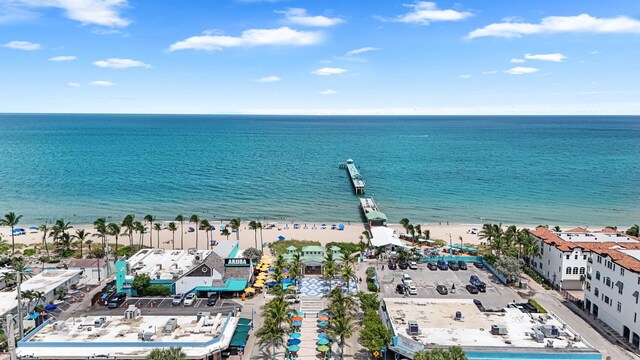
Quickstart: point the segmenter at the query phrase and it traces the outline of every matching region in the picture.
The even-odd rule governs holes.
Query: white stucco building
[[[92,259],[69,259],[66,263],[67,270],[76,270],[81,272],[79,284],[96,285],[101,281],[105,280],[108,274],[113,275],[114,269],[112,262],[108,262],[104,260]],[[109,271],[107,271],[107,266],[110,266]]]
[[[540,227],[530,233],[539,243],[540,255],[533,258],[531,266],[544,278],[553,285],[565,290],[582,290],[588,271],[588,260],[595,249],[606,249],[627,244],[636,244],[640,243],[638,239],[626,235],[613,229],[607,228],[597,231],[590,231],[584,228],[576,228],[561,232],[555,232],[546,228]]]

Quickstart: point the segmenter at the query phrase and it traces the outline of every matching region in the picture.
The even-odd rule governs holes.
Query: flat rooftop
[[[557,318],[552,315],[544,314],[528,314],[514,308],[506,308],[504,312],[481,312],[471,299],[425,299],[385,298],[386,311],[393,327],[394,334],[416,341],[427,347],[456,345],[477,350],[485,349],[490,350],[509,351],[532,349],[537,352],[550,352],[556,350],[560,352],[565,352],[593,350],[586,342],[580,340],[575,341],[575,334],[568,328],[563,329],[563,323]],[[545,338],[543,342],[537,342],[531,337],[532,328],[543,324],[554,325],[560,329],[560,336],[552,339]],[[408,321],[416,321],[421,332],[420,336],[407,334],[408,326]],[[492,335],[491,330],[492,325],[501,325],[507,328],[507,335]],[[455,314],[459,310],[462,314],[462,320],[455,320]],[[553,348],[547,346],[547,340],[553,340]],[[539,321],[544,318],[544,322]]]
[[[79,270],[46,270],[28,279],[21,284],[21,288],[22,292],[29,290],[36,291],[41,291],[47,294],[51,292],[74,277],[79,275],[82,272]],[[0,292],[0,314],[4,314],[12,309],[17,307],[17,290]]]
[[[557,232],[556,235],[562,239],[571,242],[584,242],[605,243],[609,242],[624,243],[636,243],[639,241],[623,234],[614,232]]]
[[[50,323],[43,327],[32,336],[18,345],[18,355],[31,355],[46,358],[66,358],[64,359],[86,358],[95,354],[108,354],[112,356],[123,356],[143,359],[154,347],[181,347],[187,357],[199,357],[218,350],[226,349],[235,331],[239,318],[219,314],[199,319],[195,316],[141,316],[129,321],[122,316],[89,316],[77,318],[71,318],[64,322]],[[177,324],[174,330],[165,333],[165,327],[170,320]],[[139,338],[140,333],[147,333],[151,336],[150,340],[144,341]],[[94,321],[104,318],[104,323],[96,327]]]

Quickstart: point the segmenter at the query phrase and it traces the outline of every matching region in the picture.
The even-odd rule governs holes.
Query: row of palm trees
[[[503,255],[513,256],[519,258],[523,257],[528,260],[540,254],[540,249],[538,243],[533,237],[529,229],[525,228],[519,229],[514,225],[509,226],[505,229],[501,224],[484,224],[482,228],[479,232],[479,238],[487,241],[487,247],[495,256],[499,258]]]
[[[411,224],[409,218],[404,218],[400,220],[400,222],[404,229],[406,234],[411,235],[414,242],[424,236],[425,239],[430,240],[430,230],[426,229],[423,231],[420,224]]]

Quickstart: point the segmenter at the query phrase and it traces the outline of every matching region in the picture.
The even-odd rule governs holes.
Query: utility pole
[[[8,349],[10,356],[10,360],[16,360],[17,358],[15,344],[15,336],[13,322],[13,317],[10,313],[6,316],[7,330],[7,339]]]
[[[18,329],[19,339],[22,339],[24,336],[23,320],[22,297],[21,291],[22,273],[21,271],[17,271],[17,286],[18,316]]]

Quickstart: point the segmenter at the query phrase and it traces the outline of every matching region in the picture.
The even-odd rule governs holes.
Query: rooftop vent
[[[105,323],[106,319],[106,317],[100,317],[94,320],[94,326],[96,327],[100,327]]]
[[[504,325],[492,325],[491,328],[491,334],[496,335],[507,335],[508,333],[507,327]]]
[[[412,320],[410,321],[408,321],[408,325],[407,332],[408,335],[419,335],[421,334],[421,330],[420,330],[417,322]]]
[[[141,316],[141,312],[139,308],[138,308],[134,305],[129,305],[129,306],[127,310],[125,310],[124,316],[125,320],[134,320],[140,317]]]
[[[167,322],[165,326],[164,331],[165,333],[170,334],[178,327],[177,320],[177,318],[170,318]]]

